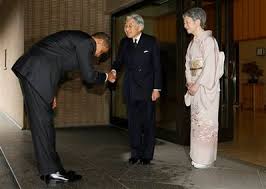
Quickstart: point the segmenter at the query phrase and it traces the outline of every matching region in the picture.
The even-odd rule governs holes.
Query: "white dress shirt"
[[[139,41],[142,33],[141,33],[136,36],[131,39],[133,39],[133,43],[136,42],[138,44]]]

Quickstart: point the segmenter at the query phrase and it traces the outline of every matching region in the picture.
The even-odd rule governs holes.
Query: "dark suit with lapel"
[[[155,103],[151,99],[153,89],[161,89],[161,76],[160,55],[158,43],[155,38],[149,35],[142,33],[138,43],[136,47],[134,47],[133,40],[129,38],[125,38],[121,40],[117,57],[112,67],[115,70],[119,71],[123,64],[125,67],[125,73],[123,91],[125,101],[127,105],[128,113],[128,124],[130,140],[131,153],[131,157],[139,159],[146,158],[144,159],[152,160],[153,156],[155,140],[154,132],[155,120]]]
[[[79,31],[61,31],[45,38],[32,46],[29,51],[19,58],[12,68],[14,72],[18,77],[20,81],[29,122],[32,133],[32,137],[36,156],[39,170],[42,175],[47,175],[63,169],[63,167],[57,154],[55,146],[55,132],[53,124],[53,111],[51,105],[53,99],[55,95],[60,81],[65,72],[77,69],[81,71],[81,76],[84,81],[88,83],[97,83],[104,82],[106,78],[106,74],[97,72],[93,69],[92,62],[92,58],[95,54],[96,44],[92,37],[86,33]]]

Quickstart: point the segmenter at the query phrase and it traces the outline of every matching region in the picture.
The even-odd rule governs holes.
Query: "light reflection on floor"
[[[219,152],[227,156],[245,161],[259,165],[266,166],[266,111],[259,111],[255,112],[249,111],[236,111],[235,114],[234,140],[232,142],[220,143],[219,146]]]

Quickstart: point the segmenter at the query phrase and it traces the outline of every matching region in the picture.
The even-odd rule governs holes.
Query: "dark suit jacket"
[[[31,85],[41,96],[46,101],[50,103],[55,95],[60,80],[63,76],[64,72],[79,69],[81,72],[82,79],[87,83],[97,83],[104,82],[106,78],[105,73],[96,72],[93,68],[92,63],[96,48],[96,44],[89,34],[79,31],[61,31],[46,37],[34,45],[32,47],[29,51],[19,58],[12,68],[15,74],[20,78],[26,79]]]
[[[124,92],[124,96],[126,100],[151,100],[151,96],[153,89],[161,89],[161,73],[160,56],[160,52],[158,44],[155,38],[149,35],[142,33],[139,41],[137,47],[133,47],[133,40],[129,38],[124,38],[121,40],[117,57],[112,67],[112,69],[119,71],[122,65],[125,65]]]

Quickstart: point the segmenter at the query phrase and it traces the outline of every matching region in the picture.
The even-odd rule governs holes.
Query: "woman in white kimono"
[[[216,159],[217,149],[218,125],[219,96],[220,90],[220,85],[219,80],[223,72],[222,66],[219,66],[219,48],[216,41],[212,35],[212,31],[204,31],[204,28],[206,20],[206,14],[204,10],[200,8],[193,8],[184,13],[183,18],[184,22],[184,26],[188,33],[194,36],[188,47],[186,57],[186,62],[185,64],[186,68],[185,72],[187,85],[187,92],[185,96],[185,102],[187,106],[191,106],[191,141],[190,156],[192,160],[192,165],[196,168],[207,168],[211,166]]]

